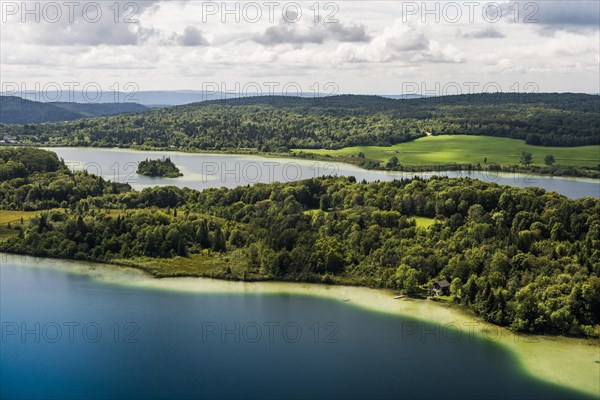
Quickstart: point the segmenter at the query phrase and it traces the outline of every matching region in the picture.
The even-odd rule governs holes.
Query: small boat
[[[344,302],[347,302],[351,300],[348,298],[343,299]]]
[[[407,296],[405,295],[399,295],[392,298],[397,299],[405,298]]]

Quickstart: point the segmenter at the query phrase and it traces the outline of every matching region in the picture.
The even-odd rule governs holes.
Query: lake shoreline
[[[523,174],[532,178],[538,177],[578,178],[600,180],[600,172],[592,169],[583,168],[584,172],[572,173],[562,173],[561,170],[555,171],[549,171],[548,168],[533,166],[535,167],[523,167],[516,165],[506,164],[486,165],[487,168],[478,164],[463,164],[451,163],[425,164],[416,166],[412,165],[389,168],[378,166],[370,168],[364,165],[376,160],[352,158],[341,156],[324,156],[303,150],[299,152],[293,152],[289,157],[328,162],[337,162],[349,164],[370,171],[400,172],[407,173],[421,173],[438,172],[442,173],[446,171],[461,172],[479,172],[513,174]],[[582,167],[567,167],[570,168],[580,168]]]
[[[349,305],[384,314],[408,317],[428,323],[434,323],[442,336],[449,329],[498,343],[513,353],[527,373],[542,380],[594,395],[600,394],[600,383],[597,379],[600,368],[600,341],[596,339],[585,339],[560,336],[527,335],[515,333],[505,328],[487,323],[473,314],[447,303],[410,298],[394,299],[394,293],[389,290],[355,286],[275,281],[238,281],[201,277],[165,277],[158,279],[141,269],[121,265],[59,259],[39,258],[23,255],[0,253],[0,264],[12,262],[22,266],[54,269],[87,276],[104,283],[139,288],[190,293],[285,294],[316,297],[345,302]]]
[[[165,151],[148,150],[144,151],[128,148],[69,147],[42,147],[41,149],[55,152],[74,170],[85,169],[108,180],[124,183],[130,183],[137,191],[147,187],[172,185],[199,190],[224,187],[233,188],[247,184],[285,182],[315,178],[323,176],[354,176],[357,181],[367,180],[367,182],[400,180],[429,179],[433,177],[466,178],[496,184],[502,187],[540,188],[548,192],[555,192],[572,199],[587,197],[600,198],[598,190],[598,179],[577,177],[547,176],[519,173],[488,171],[456,171],[450,170],[442,171],[408,172],[364,169],[356,165],[332,160],[325,161],[294,157],[245,154],[218,154],[198,152],[190,153],[173,150]],[[170,156],[176,162],[184,176],[177,179],[165,178],[151,178],[135,174],[135,165],[147,157]],[[235,178],[230,177],[234,170],[238,173]]]
[[[591,174],[579,174],[550,172],[545,168],[535,167],[536,171],[516,165],[501,165],[499,170],[481,167],[477,164],[458,164],[454,163],[446,164],[425,164],[417,166],[403,166],[393,169],[382,167],[367,168],[364,164],[365,159],[354,159],[342,156],[332,157],[322,156],[316,153],[304,152],[292,151],[288,153],[278,153],[262,152],[255,149],[225,149],[221,150],[207,149],[172,148],[140,146],[117,147],[105,146],[94,146],[59,144],[30,143],[26,144],[16,144],[20,146],[29,146],[47,149],[56,148],[84,148],[118,150],[125,150],[163,152],[176,152],[188,154],[246,155],[275,159],[282,158],[294,158],[298,159],[341,163],[349,165],[368,171],[411,173],[442,173],[446,171],[461,172],[480,172],[514,174],[523,174],[530,178],[541,177],[573,178],[586,179],[600,181],[600,172],[588,168],[584,169]],[[314,150],[325,150],[323,149],[310,149]],[[572,168],[582,168],[580,167],[568,167]]]

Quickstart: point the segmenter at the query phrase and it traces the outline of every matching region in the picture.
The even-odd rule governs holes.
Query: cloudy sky
[[[64,87],[76,82],[81,86],[91,82],[107,91],[133,82],[141,90],[212,89],[217,85],[229,90],[268,91],[293,90],[346,93],[397,94],[418,92],[432,94],[481,91],[565,91],[600,93],[600,1],[421,2],[398,1],[272,2],[130,1],[84,1],[66,5],[62,2],[28,2],[0,0],[2,15],[0,38],[0,76],[3,87],[17,83],[31,89],[51,83]]]

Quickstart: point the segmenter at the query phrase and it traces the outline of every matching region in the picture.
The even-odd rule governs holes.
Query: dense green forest
[[[598,96],[579,94],[516,94],[500,93],[397,100],[374,96],[337,96],[314,99],[291,97],[254,97],[197,103],[133,114],[85,119],[70,122],[56,123],[0,126],[0,134],[9,134],[24,142],[62,145],[103,146],[192,149],[256,149],[260,151],[285,152],[292,148],[332,149],[360,145],[389,145],[407,141],[427,135],[458,134],[497,136],[524,139],[529,144],[549,146],[576,146],[600,144],[600,100]]]
[[[137,169],[137,173],[143,175],[155,177],[166,177],[175,178],[183,175],[174,163],[173,163],[168,156],[167,158],[152,160],[147,159],[140,162]]]
[[[0,168],[0,210],[38,210],[56,207],[66,207],[90,196],[98,196],[103,194],[116,193],[131,190],[128,184],[111,183],[90,175],[86,172],[71,172],[54,153],[32,148],[21,147],[23,148],[0,148],[0,160],[2,164]]]
[[[0,187],[0,207],[5,210],[36,210],[53,208],[9,228],[13,233],[0,242],[0,250],[42,256],[122,263],[146,269],[158,276],[201,275],[232,279],[277,279],[326,282],[344,282],[392,289],[412,295],[427,295],[433,281],[444,278],[451,282],[451,298],[491,322],[525,332],[597,336],[600,319],[600,200],[589,198],[574,200],[536,188],[519,189],[468,179],[436,178],[367,183],[350,178],[328,177],[288,183],[277,183],[199,191],[169,187],[147,188],[138,192],[106,182],[101,178],[67,170],[53,153],[33,149],[3,150],[0,155],[5,164],[11,163],[10,173],[4,173]],[[414,217],[425,217],[437,220],[429,227],[417,226]],[[169,269],[176,263],[189,266],[185,273]]]

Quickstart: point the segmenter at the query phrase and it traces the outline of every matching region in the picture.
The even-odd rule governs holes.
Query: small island
[[[171,161],[169,157],[163,157],[162,159],[152,160],[147,159],[139,163],[137,171],[137,174],[154,177],[161,177],[174,178],[179,177],[183,175],[179,170],[175,164]]]

